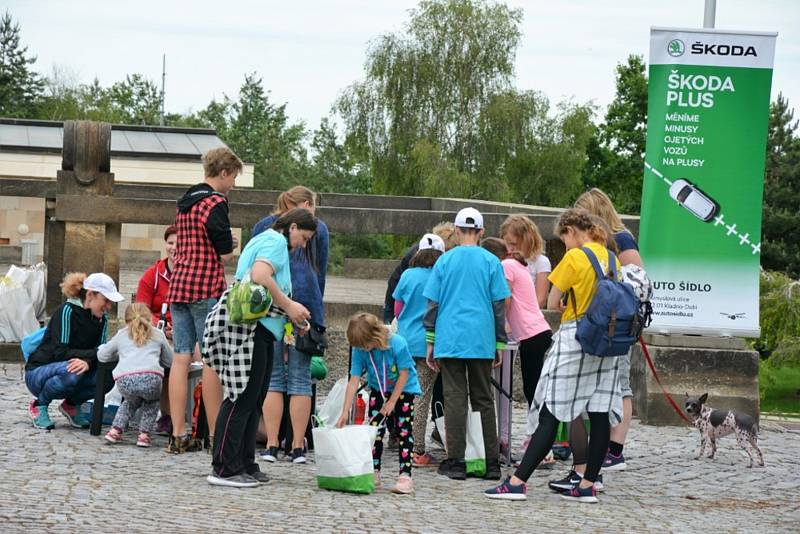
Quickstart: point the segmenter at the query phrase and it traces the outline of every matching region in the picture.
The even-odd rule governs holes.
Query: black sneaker
[[[563,479],[551,481],[547,484],[551,490],[561,493],[569,493],[572,489],[574,487],[578,485],[583,478],[573,470],[571,470],[568,476]],[[604,491],[603,478],[602,474],[598,474],[594,487],[597,492],[601,492]]]
[[[258,470],[247,474],[258,482],[258,483],[263,484],[267,484],[270,480],[268,476],[264,473],[262,471]]]
[[[493,465],[488,465],[485,473],[482,478],[486,480],[502,480],[502,473],[501,468],[499,464]]]
[[[451,479],[456,480],[466,480],[466,463],[462,460],[445,459],[440,465],[436,473],[446,476]]]
[[[276,462],[278,454],[279,448],[277,447],[269,447],[260,453],[260,456],[262,460],[272,463]]]
[[[570,470],[569,474],[565,478],[558,480],[552,480],[548,482],[548,487],[552,490],[560,493],[566,491],[570,491],[575,485],[579,484],[582,478],[574,470]]]
[[[293,463],[298,464],[306,464],[306,458],[304,452],[302,448],[295,448],[287,455],[287,459]]]

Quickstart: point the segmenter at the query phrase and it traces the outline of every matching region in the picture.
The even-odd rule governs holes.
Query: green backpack
[[[251,281],[248,273],[243,280],[235,282],[228,295],[226,304],[230,322],[237,324],[251,324],[268,315],[272,302],[272,297],[268,290],[263,286],[255,283]]]

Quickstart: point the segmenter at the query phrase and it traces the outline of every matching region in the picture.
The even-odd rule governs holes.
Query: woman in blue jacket
[[[291,345],[285,345],[283,339],[275,341],[275,362],[272,369],[268,392],[263,408],[267,439],[267,448],[261,455],[262,459],[273,463],[277,460],[279,445],[279,432],[284,410],[284,393],[289,395],[289,412],[292,430],[292,440],[289,458],[293,463],[306,463],[304,439],[311,411],[312,389],[310,366],[311,356],[297,350]],[[304,249],[299,248],[292,251],[290,259],[292,290],[292,299],[304,305],[311,313],[311,327],[320,331],[325,329],[323,298],[327,266],[329,239],[328,228],[322,220],[317,219],[317,231]],[[255,226],[252,233],[253,237],[270,228],[279,217],[294,208],[303,208],[315,214],[315,194],[304,186],[295,186],[284,192],[278,198],[276,212],[260,221]]]

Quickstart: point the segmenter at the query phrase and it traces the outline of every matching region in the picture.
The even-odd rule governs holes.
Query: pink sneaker
[[[139,447],[148,448],[151,446],[151,439],[149,433],[143,432],[138,435],[138,437],[136,445]]]
[[[121,442],[123,439],[123,434],[122,430],[115,427],[112,427],[109,431],[105,436],[105,439],[112,444]]]
[[[397,494],[409,494],[413,493],[413,481],[411,477],[407,475],[399,476],[395,485],[390,492]]]
[[[31,419],[35,420],[39,417],[39,413],[40,411],[38,406],[36,403],[36,399],[34,399],[30,401],[28,408],[29,415]]]

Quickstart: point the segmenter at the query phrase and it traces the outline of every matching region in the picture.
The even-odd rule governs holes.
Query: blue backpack
[[[21,341],[21,349],[23,353],[24,360],[27,362],[31,354],[35,352],[41,344],[47,327],[43,327],[26,336]]]
[[[595,294],[584,316],[578,321],[576,337],[584,353],[602,357],[614,357],[627,354],[630,348],[638,339],[644,326],[644,319],[641,304],[630,285],[618,280],[616,265],[616,257],[609,249],[609,276],[604,273],[596,256],[588,247],[582,247],[594,269],[597,278]],[[576,308],[574,292],[572,292],[573,304]]]

